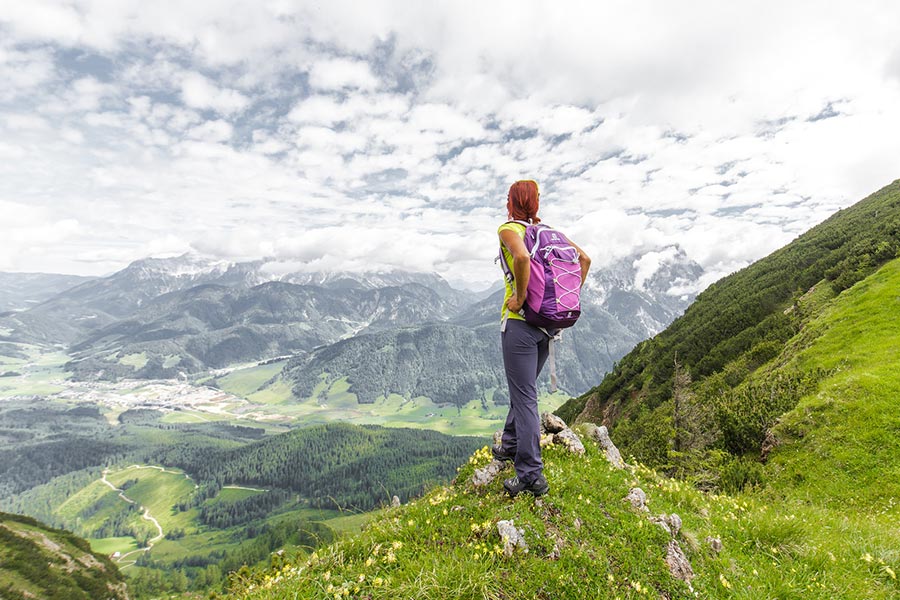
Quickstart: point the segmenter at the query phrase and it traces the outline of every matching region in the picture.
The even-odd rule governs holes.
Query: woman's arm
[[[513,257],[513,271],[515,286],[515,291],[508,301],[507,306],[512,312],[520,312],[526,297],[527,286],[530,278],[530,256],[521,237],[514,230],[504,229],[499,234],[501,240]]]

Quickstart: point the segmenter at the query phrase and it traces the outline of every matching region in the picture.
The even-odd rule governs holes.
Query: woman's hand
[[[507,307],[511,312],[519,313],[523,307],[524,299],[521,302],[518,298],[516,293],[514,292],[507,302]]]

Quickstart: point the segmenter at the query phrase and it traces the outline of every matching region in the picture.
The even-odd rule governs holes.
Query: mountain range
[[[33,308],[0,318],[0,342],[65,346],[72,358],[67,367],[76,379],[161,378],[184,377],[238,363],[292,357],[284,373],[299,395],[308,393],[323,372],[331,380],[346,378],[362,403],[386,393],[430,397],[436,401],[463,404],[504,387],[497,334],[502,289],[485,298],[457,290],[437,275],[397,271],[361,274],[292,272],[291,265],[265,260],[241,263],[216,261],[189,254],[174,258],[139,260],[113,275],[87,281],[56,295]],[[586,284],[583,316],[577,327],[567,333],[559,354],[560,387],[575,394],[585,391],[637,342],[657,332],[688,306],[693,294],[672,294],[672,290],[695,287],[703,270],[676,247],[655,254],[663,257],[649,274],[639,276],[637,266],[648,253],[627,257],[591,274]]]

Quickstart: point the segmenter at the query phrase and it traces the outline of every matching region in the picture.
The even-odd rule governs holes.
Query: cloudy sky
[[[505,217],[505,191],[516,178],[536,178],[542,186],[542,217],[578,240],[600,265],[633,253],[664,255],[679,247],[706,269],[708,282],[764,256],[822,219],[900,177],[900,4],[893,2],[654,2],[355,2],[103,0],[0,2],[0,270],[106,274],[138,258],[193,252],[234,260],[268,256],[307,270],[387,268],[434,270],[458,283],[465,275],[478,285],[495,279],[496,227]]]

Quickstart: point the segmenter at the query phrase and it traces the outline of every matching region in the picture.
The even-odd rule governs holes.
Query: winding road
[[[150,514],[149,509],[143,506],[138,507],[143,510],[142,519],[151,522],[157,529],[158,535],[149,540],[146,547],[142,548],[123,554],[117,558],[116,562],[120,565],[121,569],[135,564],[136,560],[125,561],[128,556],[150,551],[155,543],[164,538],[164,532],[157,519]],[[130,504],[137,504],[136,501],[126,496],[123,490],[117,487],[106,479],[109,469],[104,469],[102,473],[101,480],[105,485],[117,492],[120,499]],[[163,467],[133,465],[128,468],[151,468],[160,470],[164,472],[177,473],[172,471],[166,471]]]

